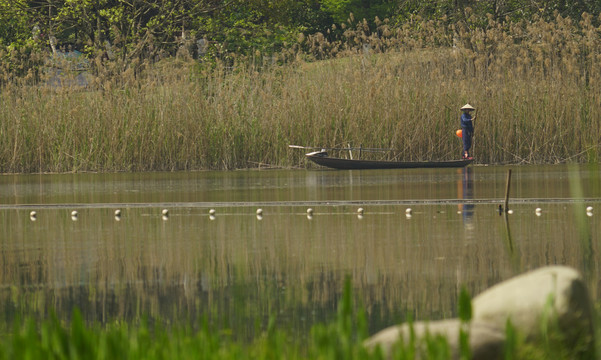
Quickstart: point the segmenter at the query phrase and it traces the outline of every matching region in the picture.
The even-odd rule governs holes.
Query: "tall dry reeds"
[[[3,68],[0,104],[0,172],[128,171],[245,168],[265,165],[286,167],[304,164],[301,153],[287,149],[288,144],[319,146],[354,146],[395,148],[394,158],[406,160],[455,159],[461,152],[461,145],[453,131],[458,128],[459,107],[468,102],[478,107],[473,153],[480,163],[542,163],[599,161],[601,139],[601,29],[593,27],[590,15],[584,15],[580,24],[559,16],[552,22],[495,22],[491,17],[486,28],[476,27],[469,22],[452,25],[415,18],[397,29],[383,20],[373,33],[364,22],[348,25],[339,39],[330,34],[301,37],[298,43],[278,56],[279,65],[256,54],[258,66],[242,61],[226,65],[203,66],[188,60],[176,59],[140,66],[95,62],[86,87],[36,84],[11,77],[10,69]]]

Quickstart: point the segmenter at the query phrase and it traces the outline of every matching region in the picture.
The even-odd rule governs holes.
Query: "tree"
[[[22,43],[33,36],[32,32],[34,29],[26,11],[23,10],[25,6],[22,0],[0,0],[0,46],[7,46]]]
[[[332,18],[336,24],[340,24],[344,23],[349,19],[349,15],[352,14],[355,19],[360,20],[365,19],[372,24],[376,17],[383,19],[391,17],[393,15],[395,8],[398,8],[398,1],[388,0],[376,0],[372,1],[368,0],[322,0],[321,2],[324,11],[331,15]]]

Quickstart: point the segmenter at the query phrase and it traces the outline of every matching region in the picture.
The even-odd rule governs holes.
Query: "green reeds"
[[[486,28],[413,20],[396,29],[382,21],[377,32],[370,32],[364,24],[351,24],[338,41],[321,36],[301,37],[300,42],[280,54],[281,65],[258,66],[241,59],[232,67],[219,64],[204,66],[189,60],[174,59],[152,64],[105,64],[96,60],[86,87],[49,85],[42,71],[18,78],[12,69],[0,68],[2,83],[0,102],[0,172],[138,171],[157,170],[226,169],[267,166],[288,167],[306,164],[300,152],[286,148],[288,144],[319,146],[358,145],[397,149],[396,158],[404,160],[455,159],[461,152],[461,144],[454,134],[459,125],[459,107],[468,101],[478,108],[473,152],[478,161],[488,163],[527,163],[598,162],[601,133],[601,104],[598,99],[601,83],[601,40],[588,15],[578,24],[558,16],[554,22],[496,22],[491,18]]]
[[[75,309],[68,323],[60,320],[54,315],[38,324],[31,319],[16,324],[11,334],[0,339],[0,359],[203,359],[381,359],[385,358],[404,359],[449,359],[450,355],[447,339],[440,336],[427,336],[423,339],[418,339],[411,329],[408,341],[401,341],[392,348],[392,353],[384,355],[379,347],[368,349],[362,345],[367,335],[364,310],[353,302],[351,283],[347,277],[343,295],[339,303],[336,319],[328,324],[317,324],[311,330],[311,335],[307,340],[292,337],[285,330],[277,329],[273,318],[261,335],[249,341],[234,341],[230,333],[213,329],[207,322],[201,320],[196,329],[189,325],[156,323],[150,326],[146,320],[136,323],[115,322],[107,325],[86,324],[79,310]],[[545,332],[544,338],[535,343],[526,343],[517,330],[507,321],[504,359],[571,359],[574,355],[561,341],[556,332]],[[471,301],[463,290],[459,302],[462,324],[459,359],[470,359],[469,332],[463,330],[463,326],[469,323],[471,315]]]

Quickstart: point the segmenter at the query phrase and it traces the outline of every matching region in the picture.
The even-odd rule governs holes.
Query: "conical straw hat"
[[[460,110],[475,110],[475,108],[468,103],[467,105],[466,103],[463,107],[462,106]]]

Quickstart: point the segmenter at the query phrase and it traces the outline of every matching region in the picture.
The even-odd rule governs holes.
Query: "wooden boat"
[[[340,158],[330,157],[326,151],[317,151],[305,154],[308,159],[319,165],[336,169],[396,169],[419,168],[461,168],[467,166],[475,160],[470,159],[443,161],[409,162],[384,161],[380,160],[344,159]]]

